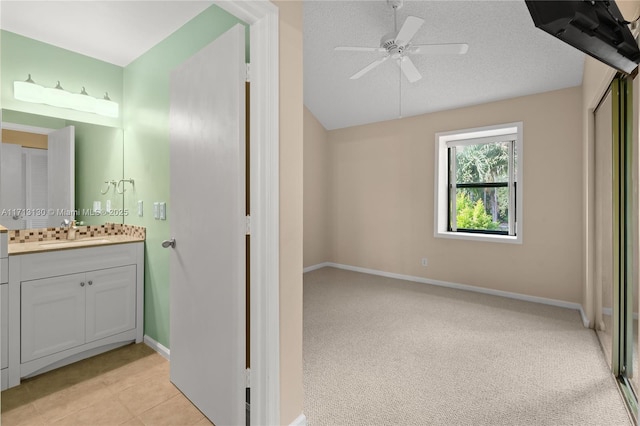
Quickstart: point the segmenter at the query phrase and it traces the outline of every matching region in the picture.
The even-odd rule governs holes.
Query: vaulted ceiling
[[[453,43],[467,43],[470,47],[464,56],[411,56],[423,78],[413,84],[401,76],[398,65],[390,59],[355,81],[348,78],[383,54],[374,52],[355,52],[333,51],[336,46],[378,46],[383,35],[393,30],[393,11],[386,1],[328,1],[306,0],[304,6],[304,103],[327,129],[333,129],[398,118],[401,109],[402,116],[410,116],[576,86],[582,83],[584,54],[534,27],[524,1],[406,1],[398,11],[398,28],[409,15],[423,18],[425,22],[413,39],[414,44]]]

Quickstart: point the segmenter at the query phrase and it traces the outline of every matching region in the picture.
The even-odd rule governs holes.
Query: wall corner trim
[[[582,320],[583,324],[585,328],[591,328],[591,323],[582,305],[579,305],[579,310]]]
[[[590,324],[583,309],[582,305],[578,303],[529,295],[462,284],[438,280],[383,271],[360,267],[329,262],[325,262],[324,266],[314,265],[315,270],[321,267],[329,267],[391,278],[455,289],[508,298],[576,310],[580,313],[583,324],[588,327]]]
[[[302,413],[289,425],[292,426],[306,426],[307,424],[307,420],[306,416]]]
[[[144,335],[143,343],[153,349],[170,362],[170,349],[166,347],[160,343],[156,341],[147,335]]]

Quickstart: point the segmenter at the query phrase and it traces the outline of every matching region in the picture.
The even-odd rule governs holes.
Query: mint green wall
[[[122,117],[116,118],[103,117],[99,115],[15,100],[13,96],[13,81],[26,80],[29,73],[35,82],[46,87],[55,87],[58,80],[67,91],[79,93],[84,85],[89,94],[95,97],[102,97],[106,91],[112,100],[122,105],[123,99],[123,68],[118,66],[60,48],[3,30],[0,39],[0,61],[1,67],[0,80],[1,108],[115,127],[121,127]]]
[[[25,113],[2,109],[2,121],[12,123],[36,127],[55,129],[59,129],[66,126],[66,120],[57,118]]]
[[[124,88],[125,98],[123,118],[124,122],[125,152],[124,176],[135,179],[135,191],[125,193],[125,207],[134,213],[124,218],[127,224],[145,226],[147,231],[145,251],[145,334],[169,348],[169,250],[161,248],[161,241],[170,238],[171,209],[169,187],[169,87],[171,70],[237,23],[244,23],[216,6],[212,6],[133,62],[124,69]],[[167,202],[167,221],[153,220],[153,201]],[[135,213],[137,200],[144,200],[144,217],[138,217]],[[247,41],[249,27],[246,34]]]
[[[75,196],[76,208],[79,212],[75,219],[86,225],[100,225],[106,222],[117,223],[123,223],[124,217],[120,211],[123,207],[123,194],[117,194],[112,184],[105,195],[100,193],[106,190],[104,181],[114,180],[118,181],[123,178],[123,133],[121,129],[110,127],[71,121],[67,121],[67,125],[75,125],[75,171],[76,175],[75,186]],[[92,210],[94,201],[100,201],[102,210],[106,209],[106,200],[111,200],[112,214],[91,215],[84,212]]]
[[[122,180],[123,164],[123,134],[120,128],[109,127],[51,117],[8,110],[2,110],[2,120],[6,122],[44,128],[59,129],[71,125],[75,127],[75,208],[81,213],[76,216],[76,220],[81,221],[86,225],[100,225],[106,222],[123,223],[123,215],[94,216],[83,214],[82,209],[91,209],[94,201],[101,201],[103,210],[107,199],[111,200],[113,210],[123,209],[123,195],[115,193],[112,186],[106,194],[102,195],[103,185],[104,180]]]

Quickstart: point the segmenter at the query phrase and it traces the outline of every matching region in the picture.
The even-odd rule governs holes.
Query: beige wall
[[[304,263],[304,267],[313,266],[330,260],[329,245],[330,241],[329,208],[330,201],[329,194],[329,188],[331,176],[329,156],[329,146],[327,138],[327,131],[311,112],[305,106],[304,111]]]
[[[280,397],[281,404],[280,417],[281,424],[290,424],[303,412],[302,341],[302,314],[303,190],[303,80],[302,49],[302,2],[294,1],[279,1],[274,3],[279,7],[280,103],[280,240]]]
[[[578,87],[398,120],[330,131],[332,174],[330,219],[332,226],[331,261],[338,263],[573,302],[582,302],[582,163],[582,90]],[[488,243],[434,238],[434,175],[435,133],[523,120],[524,140],[524,179],[523,244]],[[422,267],[419,260],[428,257],[429,267]]]

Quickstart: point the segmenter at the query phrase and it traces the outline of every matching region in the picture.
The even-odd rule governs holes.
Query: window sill
[[[444,238],[461,240],[485,242],[501,243],[516,244],[522,244],[522,239],[518,236],[497,235],[473,233],[457,232],[436,232],[434,236],[437,238]]]

